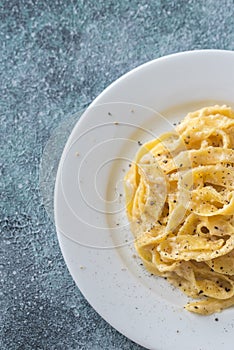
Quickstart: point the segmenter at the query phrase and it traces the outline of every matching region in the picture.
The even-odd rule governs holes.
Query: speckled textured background
[[[181,1],[161,1],[89,0],[43,1],[35,0],[3,0],[0,4],[0,72],[1,76],[0,91],[1,139],[0,157],[1,180],[1,215],[0,219],[1,241],[1,331],[0,350],[23,349],[93,349],[142,349],[109,326],[88,304],[75,285],[67,270],[59,248],[53,223],[48,217],[43,206],[38,184],[40,159],[44,148],[52,132],[58,125],[72,114],[84,108],[107,86],[119,76],[140,64],[157,57],[179,51],[207,48],[234,49],[234,0]]]

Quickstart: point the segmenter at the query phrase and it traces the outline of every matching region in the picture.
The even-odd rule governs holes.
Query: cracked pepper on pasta
[[[163,134],[158,138],[141,146],[130,169],[124,179],[127,213],[135,239],[135,247],[146,268],[153,274],[166,278],[170,283],[179,288],[190,297],[198,299],[187,304],[185,308],[189,311],[205,315],[220,311],[234,305],[234,112],[229,106],[215,106],[208,107],[189,113],[174,131]]]

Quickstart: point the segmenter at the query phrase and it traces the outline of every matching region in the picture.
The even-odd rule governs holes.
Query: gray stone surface
[[[142,348],[121,335],[110,326],[91,308],[75,285],[67,270],[59,248],[53,223],[48,217],[43,206],[38,184],[40,160],[45,146],[53,130],[63,121],[75,112],[84,108],[107,86],[119,76],[140,64],[157,57],[179,51],[207,48],[234,49],[234,0],[161,1],[69,0],[40,1],[36,0],[1,0],[0,5],[0,72],[1,76],[0,91],[1,138],[0,158],[1,180],[1,215],[0,219],[1,241],[1,329],[0,350],[26,349],[131,349],[138,350]]]

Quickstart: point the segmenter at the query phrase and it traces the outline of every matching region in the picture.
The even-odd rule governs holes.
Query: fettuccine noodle
[[[187,304],[185,308],[189,311],[205,315],[214,313],[234,305],[234,111],[226,106],[212,106],[188,114],[173,132],[165,133],[158,138],[141,146],[124,180],[126,199],[126,208],[132,231],[135,237],[135,247],[146,268],[153,274],[166,278],[170,283],[179,288],[190,297],[198,299]]]

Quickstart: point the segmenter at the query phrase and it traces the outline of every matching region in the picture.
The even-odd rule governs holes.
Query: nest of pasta
[[[234,305],[234,111],[226,106],[212,106],[188,114],[174,131],[162,135],[158,138],[141,146],[132,165],[125,178],[126,208],[132,231],[135,237],[135,247],[146,268],[152,273],[165,278],[189,296],[197,300],[188,303],[185,308],[190,311],[202,314],[211,314]]]

